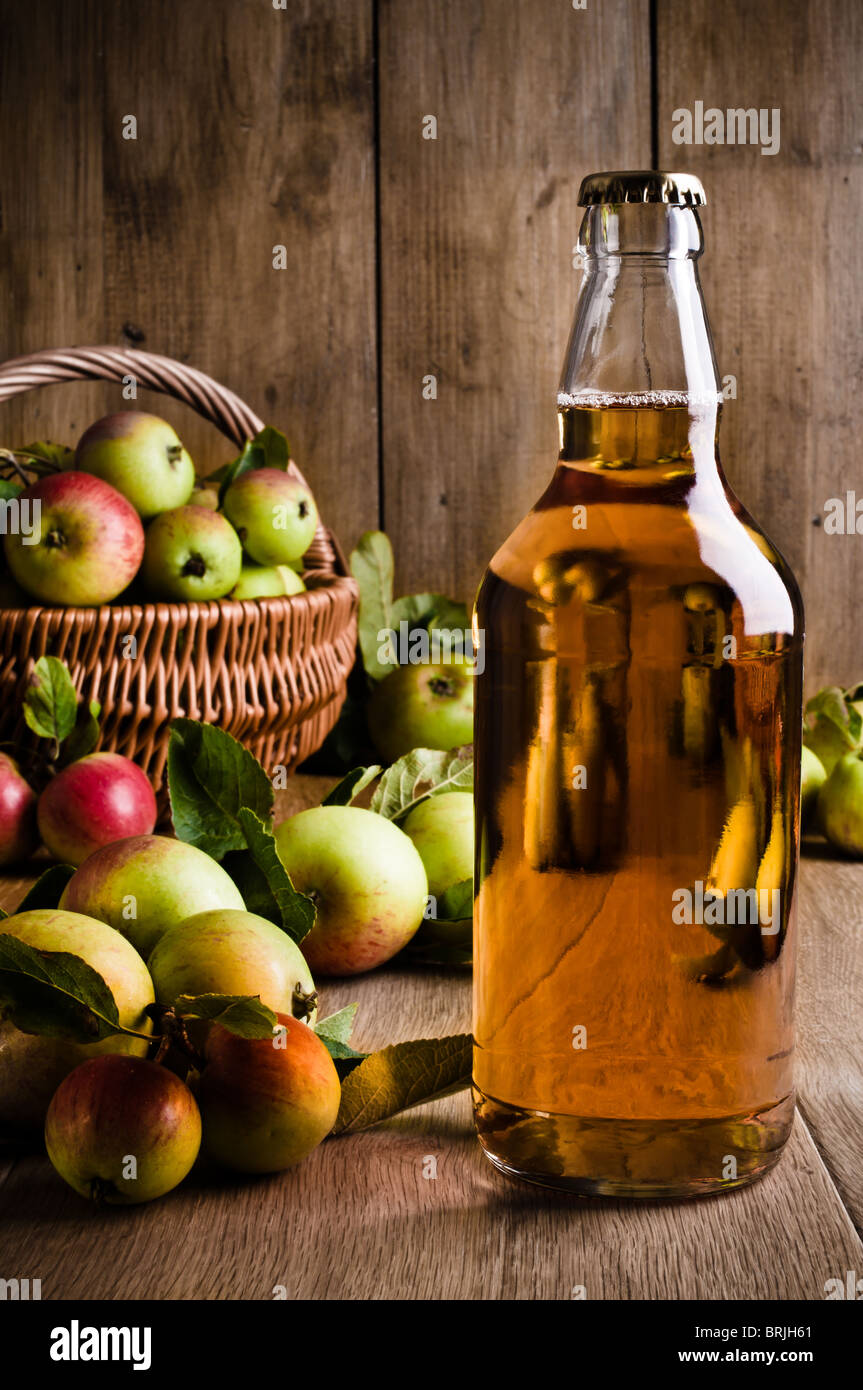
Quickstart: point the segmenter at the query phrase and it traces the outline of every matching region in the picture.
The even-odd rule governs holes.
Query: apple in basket
[[[226,596],[239,580],[242,566],[242,548],[236,532],[223,516],[206,507],[187,505],[162,513],[151,522],[147,530],[143,569],[143,576],[149,592],[158,599],[178,601],[212,601]]]
[[[103,417],[88,428],[80,439],[75,454],[75,469],[100,477],[121,492],[144,519],[188,503],[195,484],[194,464],[172,426],[159,417],[141,411],[127,411]]]
[[[144,532],[140,517],[128,500],[104,480],[84,473],[66,472],[43,477],[20,494],[22,525],[16,533],[4,536],[5,557],[13,578],[28,594],[49,606],[97,606],[111,601],[130,584],[140,565],[144,551]]]
[[[313,540],[318,520],[317,508],[311,492],[306,484],[279,469],[265,467],[248,471],[236,479],[227,489],[223,504],[225,514],[237,530],[247,555],[258,564],[268,566],[290,564],[303,556]]]

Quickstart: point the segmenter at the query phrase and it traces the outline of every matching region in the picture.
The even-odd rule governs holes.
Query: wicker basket
[[[357,589],[334,536],[320,524],[305,559],[307,592],[291,597],[242,602],[118,604],[89,608],[0,609],[0,742],[28,738],[21,712],[22,696],[36,660],[47,653],[65,660],[81,697],[102,704],[102,749],[126,754],[144,768],[158,792],[163,788],[170,720],[182,715],[219,726],[247,745],[269,771],[281,765],[290,771],[318,748],[340,712],[356,645]],[[120,380],[131,375],[138,385],[181,400],[219,428],[238,449],[263,426],[261,420],[235,395],[199,371],[171,359],[142,351],[107,346],[44,351],[0,364],[0,401],[48,384],[85,379]],[[300,480],[302,475],[291,461],[290,472]]]

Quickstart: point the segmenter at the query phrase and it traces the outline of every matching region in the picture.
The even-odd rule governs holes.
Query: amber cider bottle
[[[704,242],[697,207],[706,200],[697,178],[649,171],[592,175],[581,184],[583,276],[559,394],[560,456],[547,490],[491,561],[478,592],[474,620],[484,646],[475,715],[476,886],[474,958],[474,1096],[479,1140],[490,1160],[507,1174],[586,1195],[690,1196],[727,1190],[751,1181],[775,1163],[789,1135],[793,1112],[793,1006],[802,692],[803,613],[798,587],[787,563],[731,491],[722,472],[717,445],[722,398],[697,268]]]

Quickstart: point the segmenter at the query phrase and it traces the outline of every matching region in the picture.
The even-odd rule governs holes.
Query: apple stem
[[[66,539],[63,533],[57,529],[53,529],[45,536],[45,546],[51,548],[60,548],[64,547],[66,543]]]
[[[206,574],[206,563],[200,555],[196,554],[189,557],[182,569],[181,573],[185,576],[190,575],[200,577]]]
[[[294,988],[292,996],[292,1012],[294,1017],[301,1021],[305,1021],[310,1017],[317,1004],[317,992],[313,990],[306,994],[302,989],[298,981]]]
[[[454,692],[453,682],[447,678],[443,677],[436,677],[429,682],[429,688],[436,696],[452,696]]]
[[[92,1179],[90,1183],[90,1195],[91,1199],[97,1207],[101,1207],[105,1205],[108,1196],[116,1190],[113,1183],[107,1180],[98,1177]]]

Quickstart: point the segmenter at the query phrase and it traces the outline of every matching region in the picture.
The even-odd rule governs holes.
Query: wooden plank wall
[[[0,0],[0,296],[0,354],[77,342],[134,343],[195,363],[243,394],[262,416],[285,428],[329,520],[348,547],[364,528],[383,523],[396,544],[399,586],[471,595],[486,560],[540,491],[555,456],[554,393],[578,281],[570,260],[579,222],[577,182],[590,169],[660,163],[700,173],[708,188],[703,273],[722,372],[736,375],[738,395],[726,408],[721,444],[730,480],[795,566],[809,609],[808,685],[861,677],[863,539],[824,534],[824,501],[863,483],[856,445],[863,425],[859,252],[862,11],[857,0],[652,0],[458,0],[292,0],[279,10],[268,0],[145,0],[134,6],[103,0]],[[781,108],[781,150],[771,157],[752,147],[674,145],[671,113],[699,101],[719,107]],[[32,435],[69,438],[118,400],[112,388],[55,388],[2,408],[0,435],[14,443]],[[179,408],[166,407],[205,469],[223,459],[218,436]],[[122,139],[124,115],[138,117],[138,140]],[[272,269],[272,246],[287,246],[287,269]],[[437,120],[436,139],[422,138],[426,116]],[[423,399],[426,377],[435,377],[437,399]]]

